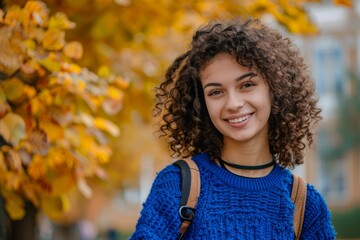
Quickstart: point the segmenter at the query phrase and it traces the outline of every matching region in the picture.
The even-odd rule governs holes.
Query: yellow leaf
[[[25,45],[28,50],[35,50],[36,48],[36,42],[32,39],[26,39],[24,42]]]
[[[272,1],[264,0],[255,0],[257,1],[253,1],[251,5],[248,6],[246,10],[252,15],[255,16],[260,16],[258,15],[265,13],[263,12],[268,12],[272,13],[276,11],[276,7],[274,3]]]
[[[110,148],[100,147],[102,148],[93,149],[96,150],[95,154],[97,161],[101,164],[107,163],[109,161],[111,153],[111,149]]]
[[[6,142],[10,142],[11,134],[11,133],[8,126],[6,126],[8,125],[4,123],[2,119],[0,121],[0,134]]]
[[[22,42],[21,32],[18,27],[14,29],[11,27],[1,27],[0,30],[0,54],[1,52],[0,65],[1,67],[1,65],[9,69],[14,71],[18,69],[21,65],[25,56],[25,46]]]
[[[111,75],[111,71],[109,67],[105,65],[101,65],[103,66],[100,66],[97,72],[97,73],[99,76],[100,77],[105,77],[105,78],[110,76]]]
[[[51,93],[49,89],[45,89],[39,93],[38,96],[38,97],[42,103],[43,104],[48,105],[46,106],[50,106],[53,103],[54,99],[54,98],[51,94]]]
[[[334,4],[339,5],[348,6],[346,7],[351,7],[352,5],[352,1],[350,0],[333,0]]]
[[[77,78],[75,82],[76,82],[76,86],[75,86],[77,91],[82,92],[84,92],[85,88],[86,90],[87,84],[85,80],[81,78]]]
[[[65,30],[67,29],[71,29],[75,28],[76,24],[75,23],[70,21],[65,13],[61,12],[57,12],[50,18],[49,23],[49,28],[56,28]]]
[[[39,98],[36,97],[30,100],[30,102],[31,112],[34,117],[40,115],[43,111],[44,113],[45,107],[44,105]]]
[[[4,147],[3,145],[1,150],[6,154],[4,155],[10,169],[13,170],[14,170],[15,174],[19,173],[22,169],[22,162],[18,151],[16,151],[12,148],[10,146],[6,146],[6,144]],[[19,180],[18,176],[13,176],[15,177],[11,177],[11,182],[15,184],[11,186],[14,188],[17,188],[20,180]],[[13,172],[9,172],[10,175]]]
[[[2,151],[0,151],[0,170],[5,171],[7,171],[7,167],[5,161],[4,156]]]
[[[15,5],[14,5],[10,7],[5,16],[5,18],[3,22],[8,25],[13,26],[20,22],[22,22],[23,16],[23,12],[19,6]]]
[[[29,98],[29,99],[34,97],[36,94],[36,88],[28,85],[25,85],[23,89],[23,94]]]
[[[63,51],[65,55],[66,56],[73,59],[81,59],[83,55],[83,48],[80,42],[74,41],[73,42],[67,43],[64,47]]]
[[[74,175],[71,171],[71,169],[67,169],[59,172],[54,172],[51,176],[47,176],[46,179],[49,184],[50,184],[51,188],[51,190],[49,194],[52,196],[56,196],[61,195],[67,193],[72,190],[72,188],[76,186],[76,180]],[[54,170],[57,171],[57,169]],[[65,163],[65,158],[64,161]]]
[[[101,103],[101,101],[99,97],[95,96],[90,96],[89,99],[90,104],[96,107],[98,107]]]
[[[42,42],[42,46],[43,46],[45,50],[56,51],[60,50],[64,47],[65,43],[65,33],[62,31],[58,29],[55,29],[51,28],[53,29],[48,29],[45,33]]]
[[[31,148],[29,144],[26,144],[28,143],[24,141],[19,145],[21,146],[18,151],[18,153],[20,157],[22,164],[26,169],[30,163],[31,163],[32,159],[31,149],[28,148]]]
[[[65,160],[66,156],[64,156],[64,153],[62,149],[58,148],[51,148],[48,155],[46,157],[46,161],[48,164],[49,168],[54,169],[52,170],[59,168],[63,168],[63,167],[65,164]]]
[[[48,19],[48,9],[46,6],[46,4],[40,1],[28,1],[25,6],[24,9],[24,10],[28,11],[31,15],[31,19],[35,24],[40,26],[42,27],[46,26]]]
[[[46,155],[48,153],[50,145],[49,144],[48,138],[46,133],[44,130],[37,128],[30,130],[30,132],[28,138],[28,143],[30,144],[32,152],[38,154],[42,155]]]
[[[60,70],[60,63],[56,60],[52,59],[49,57],[46,58],[37,60],[39,61],[37,62],[42,66],[46,68],[48,70],[52,72],[56,72]]]
[[[16,204],[11,198],[6,204],[6,210],[12,220],[18,220],[22,219],[25,215],[25,210],[23,204]]]
[[[4,180],[3,186],[8,189],[17,192],[19,190],[20,182],[21,184],[21,179],[18,174],[17,174],[13,171],[7,171],[9,172],[5,172],[3,176]]]
[[[47,216],[54,220],[61,218],[63,214],[70,210],[70,203],[68,197],[64,195],[59,196],[55,197],[49,197],[42,195],[41,198],[41,205],[42,209]]]
[[[110,121],[106,119],[102,118],[95,118],[94,121],[94,126],[99,129],[102,130],[107,131],[114,136],[119,136],[120,132],[119,128],[113,123]]]
[[[16,78],[11,78],[11,79],[4,81],[2,85],[3,89],[3,91],[8,101],[13,102],[15,102],[22,98],[23,92],[24,84],[20,79]]]
[[[63,80],[63,83],[64,87],[71,87],[74,81],[74,79],[73,79],[69,76],[65,76]]]
[[[31,201],[36,208],[40,207],[39,206],[39,200],[38,198],[36,189],[33,184],[29,183],[23,183],[22,186],[22,190],[26,198]]]
[[[290,18],[294,19],[298,18],[299,15],[305,15],[305,12],[301,9],[298,7],[288,3],[287,1],[284,5],[282,5],[283,10],[286,16],[290,17]]]
[[[25,130],[25,122],[23,118],[21,116],[14,113],[8,113],[7,115],[0,120],[0,128],[1,132],[0,132],[6,141],[14,145],[18,144],[18,142],[24,138],[26,133]],[[10,135],[6,132],[9,131]]]
[[[19,220],[23,218],[25,214],[24,203],[24,202],[21,196],[18,194],[14,192],[6,190],[4,188],[0,188],[3,190],[1,192],[6,202],[5,203],[6,206],[5,207],[7,212],[12,220]]]
[[[25,31],[27,36],[27,40],[34,40],[37,42],[33,42],[36,44],[29,43],[25,43],[29,50],[28,53],[30,54],[35,54],[37,49],[33,47],[37,47],[37,43],[42,41],[44,35],[46,30],[45,28],[39,28],[38,26],[30,25],[26,28],[27,27],[24,27],[24,31]]]
[[[123,89],[123,90],[128,88],[130,83],[130,81],[128,80],[126,80],[120,77],[116,77],[115,82],[115,84],[119,87],[121,88],[119,89]]]
[[[74,73],[78,74],[81,73],[82,69],[79,65],[71,63],[63,62],[65,63],[62,63],[61,67],[61,71],[65,72]]]
[[[46,167],[45,160],[40,156],[35,154],[33,157],[33,159],[29,165],[27,169],[28,174],[32,179],[36,180],[44,177],[47,170],[47,165]]]
[[[33,74],[38,74],[38,78],[40,78],[44,75],[39,72],[42,71],[43,71],[43,67],[34,59],[30,59],[21,65],[21,71],[26,75],[31,75],[26,80],[28,84],[33,85],[30,83],[34,83],[36,80],[32,78],[35,75]],[[36,88],[32,86],[27,85],[27,86],[36,90]],[[31,41],[28,41],[29,45]]]
[[[112,99],[116,101],[121,101],[123,98],[123,92],[119,89],[115,87],[111,86],[109,86],[107,90],[107,96]]]
[[[51,143],[63,138],[64,136],[64,129],[59,125],[55,122],[48,119],[43,119],[43,120],[39,122],[39,127],[43,129],[47,134],[48,138],[48,141]]]

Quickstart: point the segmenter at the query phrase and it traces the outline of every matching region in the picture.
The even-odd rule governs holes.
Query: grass
[[[333,216],[332,218],[333,224],[337,233],[337,238],[340,239],[360,239],[360,206],[359,206],[355,208],[347,211],[341,212],[332,212]]]

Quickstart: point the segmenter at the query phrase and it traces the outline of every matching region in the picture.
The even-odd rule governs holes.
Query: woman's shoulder
[[[156,176],[153,185],[156,186],[162,185],[160,186],[164,188],[164,185],[169,185],[176,189],[178,189],[181,181],[181,172],[180,167],[174,164],[177,160],[181,160],[179,159],[174,159],[170,161],[169,161],[167,165],[162,168],[161,170],[156,173]],[[202,169],[204,164],[206,164],[201,161],[205,158],[206,158],[206,154],[197,154],[192,157],[192,158],[197,165],[198,167]]]
[[[156,177],[154,182],[155,184],[170,183],[168,182],[176,183],[180,183],[181,173],[181,171],[179,167],[174,164],[177,160],[181,160],[179,159],[174,159],[170,162],[159,171],[156,173]],[[204,163],[204,159],[208,159],[208,155],[203,153],[199,154],[195,154],[192,158],[199,168],[202,168],[202,164],[203,165],[207,163]]]
[[[163,167],[160,171],[156,172],[156,176],[155,178],[154,185],[158,184],[162,185],[163,184],[175,183],[173,182],[179,183],[180,177],[180,169],[172,163],[168,163],[167,165]]]
[[[307,183],[307,188],[306,205],[305,214],[312,217],[309,218],[314,218],[323,217],[327,218],[330,217],[330,211],[327,204],[325,199],[322,195],[316,188],[315,186],[309,183]]]
[[[313,185],[308,183],[307,186],[307,194],[306,201],[305,214],[303,226],[302,239],[335,239],[335,231],[331,221],[331,213],[329,209],[325,199],[317,189]]]
[[[307,183],[307,203],[314,205],[315,205],[314,207],[319,204],[323,205],[324,203],[326,206],[326,202],[324,198],[321,193],[317,190],[315,186],[309,183]]]

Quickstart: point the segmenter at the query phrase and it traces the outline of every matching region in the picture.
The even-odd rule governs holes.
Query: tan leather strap
[[[193,160],[189,159],[185,159],[181,160],[177,160],[174,164],[180,167],[181,171],[182,181],[182,197],[180,206],[179,211],[182,221],[180,228],[180,234],[178,239],[182,238],[190,224],[193,218],[196,205],[198,198],[200,194],[200,177],[199,170],[196,164]],[[188,209],[191,209],[192,213],[193,213],[189,219],[183,217]]]
[[[305,207],[306,203],[306,198],[307,188],[305,180],[298,176],[294,174],[293,175],[293,184],[292,189],[291,198],[294,203],[295,207],[293,219],[294,227],[295,238],[296,240],[300,239],[304,218]]]
[[[189,198],[187,205],[188,206],[194,208],[195,208],[198,198],[200,194],[200,175],[198,167],[194,161],[190,159],[184,159],[188,164],[190,166],[191,174],[191,186]]]

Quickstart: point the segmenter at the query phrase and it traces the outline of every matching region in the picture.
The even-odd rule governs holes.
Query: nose
[[[244,106],[245,102],[245,101],[242,96],[238,93],[229,93],[227,99],[226,106],[228,110],[232,111],[236,111]]]

